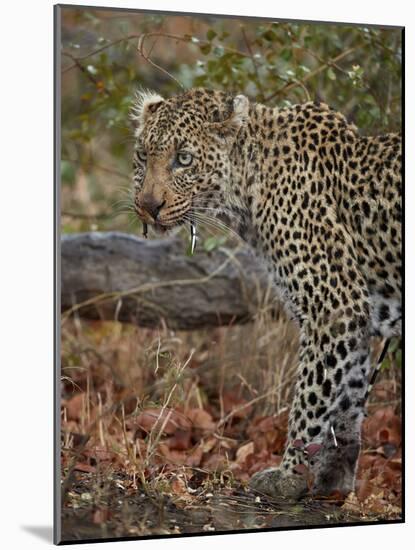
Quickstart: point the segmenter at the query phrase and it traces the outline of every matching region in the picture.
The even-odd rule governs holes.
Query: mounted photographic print
[[[403,514],[401,223],[401,164],[403,28],[290,20],[262,18],[161,12],[62,5],[55,7],[56,281],[56,409],[55,543],[67,543],[181,536],[402,522]]]

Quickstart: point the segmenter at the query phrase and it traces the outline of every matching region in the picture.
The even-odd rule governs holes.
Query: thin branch
[[[301,87],[304,92],[306,99],[306,101],[310,101],[311,99],[310,93],[309,92],[307,88],[304,83],[300,80],[296,80],[297,84]]]
[[[138,34],[132,34],[109,43],[89,53],[82,56],[76,57],[66,52],[62,52],[62,54],[72,58],[74,62],[74,64],[62,70],[62,74],[70,71],[78,66],[76,61],[82,61],[97,54],[123,42],[139,38],[141,36]]]
[[[138,38],[138,43],[136,48],[139,54],[150,64],[176,82],[181,89],[186,90],[185,86],[173,75],[168,71],[153,61],[150,57],[152,51],[158,38],[162,37],[180,42],[191,43],[202,45],[210,44],[209,40],[202,40],[196,37],[176,35],[158,31],[139,35],[135,34],[116,40],[89,53],[83,56],[76,57],[68,52],[61,53],[70,58],[75,64],[62,70],[64,74],[77,66],[98,88],[98,82],[87,70],[80,62],[107,49],[123,42]],[[244,52],[228,47],[224,47],[224,51],[238,55],[246,58],[250,58],[255,63],[252,53],[248,54]],[[152,45],[147,55],[144,50],[144,43],[146,39],[154,37],[156,39]],[[105,93],[110,95],[110,93],[106,88],[102,88]]]
[[[95,87],[102,90],[107,96],[111,96],[111,92],[98,80],[85,68],[79,60],[78,58],[67,52],[63,52],[62,55],[68,57],[74,61],[74,66],[78,67],[85,76],[93,83]]]
[[[344,74],[348,76],[348,71],[344,69],[337,64],[335,59],[330,60],[326,60],[322,58],[322,57],[311,50],[307,48],[301,47],[302,50],[307,53],[311,56],[315,58],[318,62],[333,68],[340,72],[340,73]]]
[[[168,71],[150,59],[150,57],[144,53],[144,42],[146,38],[150,36],[151,33],[147,34],[144,34],[140,36],[137,46],[137,50],[142,57],[151,65],[155,68],[167,75],[167,76],[173,80],[184,90],[186,89],[184,85],[175,77]]]
[[[140,39],[142,38],[146,39],[152,37],[162,37],[186,43],[190,43],[196,45],[209,45],[212,43],[210,41],[202,39],[196,37],[177,35],[172,34],[163,32],[156,31],[140,35]],[[246,58],[251,58],[250,54],[244,52],[236,49],[224,46],[223,50],[229,53],[233,53]]]
[[[286,93],[292,89],[304,85],[308,81],[314,77],[319,74],[329,66],[334,63],[336,63],[345,57],[346,57],[352,53],[358,48],[352,47],[333,58],[325,61],[323,65],[317,68],[304,77],[301,81],[290,82],[286,84],[264,99],[265,102],[272,100],[284,93]]]
[[[181,42],[190,43],[197,45],[206,45],[211,43],[207,40],[201,39],[194,37],[196,41],[192,41],[192,37],[171,34],[158,31],[142,34],[132,34],[109,43],[89,53],[82,56],[76,57],[66,52],[61,53],[71,58],[74,62],[74,64],[62,70],[63,74],[73,69],[78,66],[76,61],[80,62],[104,51],[112,47],[124,42],[136,39],[141,40],[142,38],[146,39],[152,37],[158,38],[162,37]],[[234,48],[224,47],[224,51],[238,55],[242,57],[250,58],[250,55]],[[149,52],[150,54],[154,45],[154,43]]]
[[[259,73],[258,65],[257,61],[253,52],[247,35],[244,26],[242,26],[242,34],[245,44],[250,55],[257,81],[257,85],[261,95],[261,100],[264,96],[264,92]]]

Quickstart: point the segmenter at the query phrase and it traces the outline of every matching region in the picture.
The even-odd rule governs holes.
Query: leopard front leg
[[[327,495],[336,490],[346,495],[354,489],[356,465],[360,449],[361,425],[364,415],[363,399],[367,388],[370,363],[368,305],[365,290],[355,291],[354,303],[338,309],[335,316],[331,307],[322,306],[317,322],[303,321],[300,348],[300,361],[294,399],[289,420],[288,440],[282,463],[278,468],[268,469],[253,475],[250,484],[252,488],[274,497],[281,496],[298,499],[310,489],[314,495]]]

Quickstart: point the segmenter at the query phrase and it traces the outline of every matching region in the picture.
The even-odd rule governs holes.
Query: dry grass
[[[296,366],[297,350],[297,336],[295,328],[288,324],[283,316],[271,323],[262,316],[253,324],[205,331],[180,332],[167,329],[149,330],[114,322],[87,322],[77,319],[65,323],[62,330],[63,428],[65,432],[78,430],[96,440],[102,446],[108,446],[113,434],[119,439],[121,423],[121,413],[128,418],[150,407],[156,408],[181,407],[185,416],[188,409],[207,409],[217,422],[222,433],[234,417],[241,418],[247,413],[266,416],[286,410]],[[159,432],[162,427],[157,422],[152,429]],[[160,441],[151,433],[149,439]]]
[[[286,435],[286,422],[297,362],[297,331],[282,315],[272,321],[263,311],[252,324],[185,333],[167,329],[149,330],[115,322],[89,322],[75,318],[65,320],[62,329],[62,461],[64,509],[75,511],[88,508],[91,521],[103,528],[117,519],[115,533],[149,534],[165,529],[159,522],[156,531],[149,530],[156,509],[165,508],[164,498],[169,496],[176,507],[197,510],[207,495],[216,495],[242,487],[254,471],[279,463]],[[382,506],[376,501],[376,517],[397,517],[399,513],[400,491],[400,370],[390,355],[391,366],[382,373],[369,407],[369,419],[375,418],[366,430],[364,460],[362,499],[348,504],[364,520],[363,500],[382,490]],[[157,508],[145,511],[149,516],[140,528],[135,513],[113,512],[113,491],[119,491],[117,503],[144,493]],[[381,427],[389,430],[382,435],[384,442],[378,440]],[[128,529],[120,526],[129,516]]]

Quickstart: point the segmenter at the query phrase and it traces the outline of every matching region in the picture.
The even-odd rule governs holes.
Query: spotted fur
[[[401,143],[399,134],[363,138],[344,116],[322,103],[307,103],[282,109],[251,103],[243,96],[234,97],[224,92],[194,89],[172,99],[146,102],[146,117],[141,116],[134,159],[135,206],[142,220],[163,229],[211,215],[225,216],[241,237],[250,242],[269,269],[287,310],[300,328],[299,366],[294,398],[289,420],[289,436],[281,467],[257,473],[252,479],[252,486],[269,494],[298,497],[306,491],[305,468],[313,475],[313,493],[327,494],[336,489],[346,494],[353,489],[361,438],[360,434],[370,367],[369,348],[370,335],[389,337],[401,333]],[[179,163],[179,151],[190,154],[191,164],[185,167]]]

